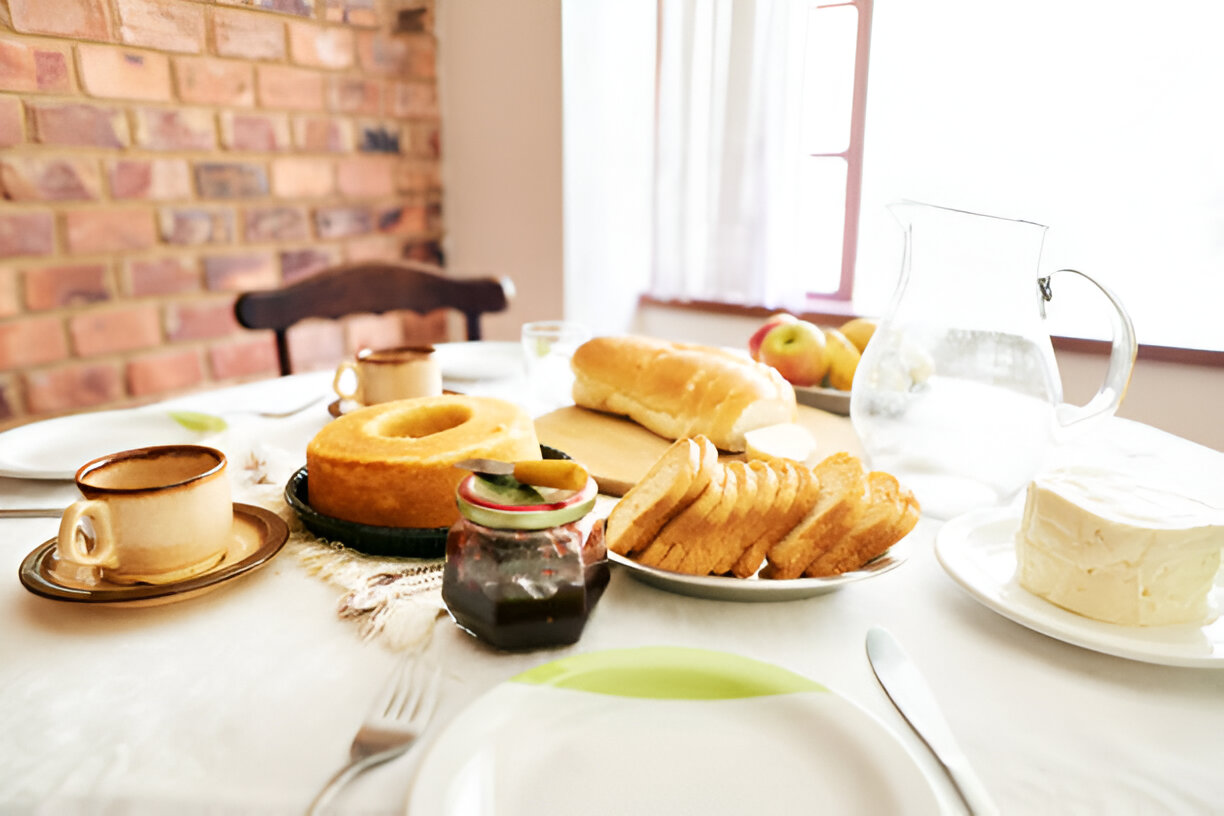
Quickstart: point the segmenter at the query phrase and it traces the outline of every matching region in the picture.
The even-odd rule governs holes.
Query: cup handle
[[[345,360],[339,365],[336,371],[333,381],[333,389],[340,398],[346,400],[352,400],[356,399],[360,388],[360,382],[355,363],[349,360]],[[350,392],[345,392],[341,387],[341,381],[346,372],[351,372],[354,387]]]
[[[118,562],[112,531],[109,506],[103,502],[92,500],[74,502],[65,511],[61,519],[57,542],[58,551],[63,560],[79,565],[109,568],[117,568]],[[81,542],[85,535],[80,525],[84,517],[92,521],[96,538],[94,550],[89,553]]]
[[[1093,284],[1106,298],[1113,307],[1110,317],[1112,326],[1112,341],[1110,358],[1104,381],[1097,393],[1085,404],[1080,406],[1063,403],[1056,407],[1056,416],[1060,425],[1064,428],[1096,418],[1114,414],[1121,403],[1128,387],[1137,353],[1137,343],[1132,321],[1121,302],[1112,291],[1089,275],[1074,269],[1059,269],[1054,274],[1065,272],[1076,274]],[[1051,275],[1039,279],[1042,313],[1044,317],[1044,303],[1052,299]]]

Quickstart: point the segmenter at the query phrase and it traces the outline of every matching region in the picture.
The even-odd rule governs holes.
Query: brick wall
[[[0,425],[84,408],[122,405],[218,383],[276,375],[275,349],[270,333],[243,331],[231,316],[236,292],[293,282],[337,261],[404,256],[436,261],[442,225],[433,0],[0,0]],[[301,325],[291,333],[292,353],[298,369],[328,367],[355,348],[444,337],[445,315],[391,314]]]

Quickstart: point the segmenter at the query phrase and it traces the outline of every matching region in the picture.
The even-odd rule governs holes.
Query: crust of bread
[[[744,518],[756,501],[756,472],[740,460],[732,460],[723,465],[727,473],[722,497],[718,506],[706,519],[706,527],[691,539],[686,546],[684,556],[673,568],[677,571],[697,575],[707,575],[725,551],[743,547],[739,543],[745,536]],[[663,567],[668,568],[665,560]]]
[[[779,475],[777,469],[762,461],[752,461],[747,463],[747,471],[751,476],[755,498],[745,509],[744,514],[739,521],[738,535],[733,539],[727,540],[721,549],[718,558],[709,566],[709,572],[718,575],[729,573],[751,544],[758,540],[762,524],[773,513],[780,487]]]
[[[879,471],[873,471],[866,476],[869,491],[867,506],[857,523],[845,534],[825,542],[825,547],[803,571],[808,577],[826,577],[857,569],[870,560],[882,554],[911,530],[917,521],[919,513],[917,503],[912,494],[901,488],[893,475]]]
[[[810,508],[797,524],[770,548],[767,555],[769,562],[767,577],[777,579],[789,579],[801,576],[820,551],[852,529],[863,511],[867,487],[863,466],[858,458],[843,451],[825,458],[813,469],[819,484],[819,493]]]
[[[743,552],[732,568],[732,574],[741,578],[753,575],[760,569],[770,549],[805,516],[819,492],[819,481],[810,469],[789,460],[781,460],[770,465],[779,469],[779,479],[785,485],[768,516],[764,519],[756,539]]]
[[[703,509],[697,506],[702,503],[700,499],[666,525],[660,533],[660,538],[674,538],[671,548],[658,566],[663,569],[700,575],[708,574],[708,568],[701,570],[699,565],[685,567],[693,554],[705,549],[707,544],[716,543],[729,533],[726,523],[736,503],[739,489],[739,477],[736,469],[720,464],[720,476],[711,481],[706,493],[714,492],[711,500]]]
[[[655,530],[642,546],[631,553],[631,557],[648,566],[657,566],[668,553],[672,542],[670,538],[662,540],[661,531],[677,516],[704,496],[712,483],[716,480],[723,478],[717,450],[709,439],[703,436],[698,436],[692,439],[699,452],[699,460],[694,476],[681,499],[672,506],[659,528]]]
[[[757,427],[795,421],[798,411],[793,388],[774,368],[714,347],[677,343],[639,336],[596,337],[577,348],[570,362],[576,379],[572,392],[576,405],[592,409],[624,415],[669,440],[699,434],[709,437],[719,449],[736,452],[745,450],[744,433]]]
[[[607,519],[605,534],[608,550],[627,556],[647,546],[670,517],[679,509],[700,469],[702,454],[701,446],[691,439],[680,439],[668,448],[647,473],[613,508]]]

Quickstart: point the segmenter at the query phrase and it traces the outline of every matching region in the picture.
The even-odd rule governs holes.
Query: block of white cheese
[[[1019,583],[1025,589],[1057,605],[1090,618],[1130,626],[1209,623],[1218,613],[1210,601],[1224,546],[1224,510],[1131,476],[1077,466],[1048,472],[1029,484],[1022,520],[1015,540]]]

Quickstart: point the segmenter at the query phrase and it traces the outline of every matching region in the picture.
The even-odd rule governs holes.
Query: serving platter
[[[773,665],[725,652],[659,646],[582,653],[540,665],[493,688],[462,711],[423,750],[407,805],[409,816],[518,816],[579,812],[589,816],[642,813],[723,814],[824,812],[834,813],[939,814],[939,801],[928,779],[897,737],[872,715],[813,680]],[[632,763],[632,770],[610,772],[608,762]]]
[[[625,569],[637,580],[663,590],[698,598],[740,602],[772,602],[798,600],[822,595],[842,588],[847,585],[881,575],[894,570],[908,559],[910,546],[907,539],[902,539],[884,553],[857,570],[830,577],[785,579],[767,579],[756,575],[745,578],[709,575],[704,576],[690,575],[647,566],[610,551],[607,556],[611,562]]]
[[[798,404],[843,416],[848,416],[850,412],[850,391],[814,386],[809,387],[799,386],[793,386]]]
[[[1136,661],[1172,666],[1224,669],[1224,619],[1219,618],[1209,623],[1151,627],[1124,626],[1087,618],[1053,604],[1021,587],[1016,578],[1016,559],[1013,538],[1021,522],[1014,508],[992,508],[965,514],[945,523],[936,536],[935,553],[944,570],[977,601],[1004,617],[1037,632],[1075,646]],[[1224,588],[1217,583],[1211,598],[1217,608],[1224,607]]]

